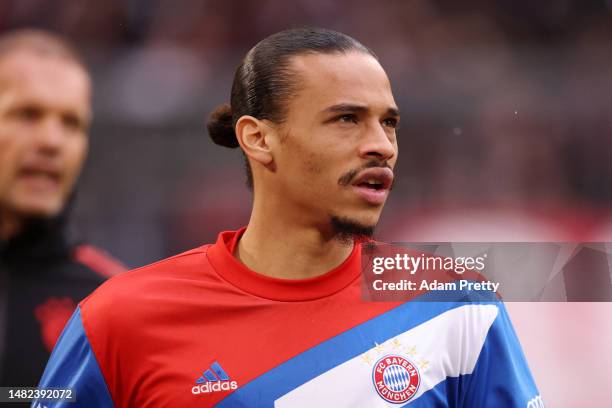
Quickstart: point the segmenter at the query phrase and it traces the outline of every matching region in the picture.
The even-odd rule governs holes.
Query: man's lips
[[[61,185],[62,173],[57,166],[46,164],[28,164],[21,167],[17,175],[18,179],[26,183],[31,188],[38,190],[56,190]]]
[[[393,172],[390,168],[386,167],[375,167],[366,169],[359,173],[351,183],[353,185],[368,185],[374,187],[377,189],[387,190],[391,187],[393,180],[394,176]]]
[[[383,204],[392,185],[394,176],[392,170],[387,167],[376,167],[364,170],[355,177],[351,185],[355,192],[362,198],[369,203],[375,205],[379,205]]]

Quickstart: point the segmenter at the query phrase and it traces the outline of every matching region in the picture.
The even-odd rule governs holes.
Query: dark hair
[[[281,31],[266,38],[253,47],[247,54],[235,72],[231,93],[231,104],[224,104],[215,109],[208,122],[207,127],[210,137],[216,144],[230,148],[239,147],[235,132],[235,125],[239,118],[246,114],[262,120],[266,119],[276,123],[281,123],[285,120],[287,102],[296,89],[298,84],[289,68],[291,57],[306,53],[320,53],[327,54],[360,51],[376,57],[374,53],[356,40],[342,33],[322,28],[298,28]],[[253,183],[251,170],[247,159],[246,165],[247,175],[247,185],[252,188]]]
[[[87,72],[89,72],[83,60],[76,49],[64,38],[54,33],[39,29],[33,28],[22,28],[0,35],[0,59],[14,51],[25,50],[43,56],[62,58],[78,65]]]

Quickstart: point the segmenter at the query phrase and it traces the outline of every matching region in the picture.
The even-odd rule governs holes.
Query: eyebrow
[[[342,104],[333,105],[323,110],[323,112],[328,113],[342,113],[340,112],[360,113],[368,111],[370,109],[366,106],[362,105],[341,103]],[[395,117],[399,117],[400,115],[399,109],[395,107],[388,107],[386,114],[389,116]]]

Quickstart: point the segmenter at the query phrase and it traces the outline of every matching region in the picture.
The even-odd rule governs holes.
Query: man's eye
[[[399,127],[399,123],[397,119],[393,118],[390,118],[383,120],[383,122],[382,122],[384,126],[389,127],[394,129],[398,129]]]
[[[13,116],[21,120],[33,122],[41,118],[42,116],[42,111],[35,107],[24,107],[19,109],[14,112]]]
[[[352,114],[343,114],[345,115],[338,116],[336,119],[338,122],[345,123],[357,123],[358,120],[356,115]]]
[[[62,121],[64,126],[72,130],[82,130],[86,127],[85,126],[83,122],[79,117],[72,115],[66,115],[62,116]]]

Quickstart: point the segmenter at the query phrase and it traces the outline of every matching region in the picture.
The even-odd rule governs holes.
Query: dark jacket
[[[124,270],[122,265],[99,250],[89,245],[69,245],[65,236],[64,220],[60,219],[30,223],[23,233],[7,242],[0,241],[0,386],[36,386],[41,376],[52,349],[62,329],[74,310],[78,302],[88,295],[107,278]]]

